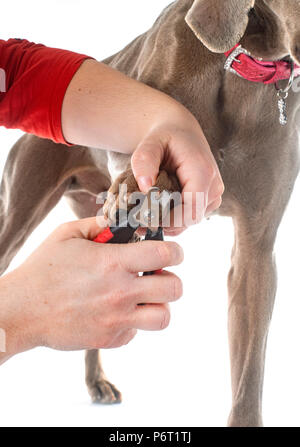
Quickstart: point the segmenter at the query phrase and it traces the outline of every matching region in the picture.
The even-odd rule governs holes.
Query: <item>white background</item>
[[[230,407],[230,383],[227,338],[227,305],[226,282],[233,236],[231,220],[222,218],[215,218],[190,230],[178,239],[185,249],[185,264],[175,270],[184,279],[185,293],[183,299],[173,306],[173,317],[170,327],[163,333],[142,333],[127,347],[102,353],[107,375],[123,392],[124,403],[118,406],[106,407],[91,405],[84,383],[83,352],[63,353],[39,349],[18,356],[0,367],[0,426],[65,426],[225,426]],[[19,37],[46,44],[89,54],[99,59],[113,54],[142,32],[149,28],[169,0],[59,0],[27,0],[1,3],[0,38]],[[277,244],[279,283],[277,298],[268,347],[264,397],[264,418],[266,426],[300,426],[300,345],[299,255],[300,187],[298,183],[280,231]],[[63,199],[33,234],[12,264],[11,268],[17,265],[60,223],[74,218]],[[9,131],[2,128],[0,132],[0,171],[2,171],[9,149],[22,133],[17,131]]]

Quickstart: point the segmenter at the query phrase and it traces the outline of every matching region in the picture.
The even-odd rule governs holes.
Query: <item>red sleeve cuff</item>
[[[50,131],[49,135],[52,140],[58,143],[62,143],[71,146],[73,145],[69,143],[65,140],[62,130],[62,125],[61,116],[62,106],[65,94],[68,87],[73,77],[82,64],[86,60],[91,58],[87,57],[89,56],[77,55],[77,57],[70,57],[67,64],[65,65],[66,59],[62,64],[62,68],[58,75],[58,81],[56,84],[54,80],[55,85],[53,88],[51,106],[49,113],[49,125]]]

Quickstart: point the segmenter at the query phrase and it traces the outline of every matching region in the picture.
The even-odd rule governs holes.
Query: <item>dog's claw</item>
[[[91,396],[93,403],[107,405],[118,404],[122,402],[122,396],[115,386],[108,381],[104,379],[100,379],[94,384],[89,387],[89,392]]]

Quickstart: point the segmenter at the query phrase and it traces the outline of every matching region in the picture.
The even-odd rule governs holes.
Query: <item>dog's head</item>
[[[255,56],[272,59],[279,59],[289,55],[300,65],[300,0],[195,0],[186,17],[186,21],[195,34],[208,49],[214,52],[222,53],[230,49],[239,42]]]

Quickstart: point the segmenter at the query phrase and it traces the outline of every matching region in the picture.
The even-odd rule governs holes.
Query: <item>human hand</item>
[[[134,175],[141,191],[146,192],[155,184],[160,168],[176,175],[180,183],[184,208],[191,210],[189,216],[184,212],[182,229],[193,223],[198,223],[203,217],[207,216],[220,207],[224,188],[220,173],[207,141],[197,121],[185,108],[178,105],[178,109],[173,116],[168,115],[168,120],[155,127],[151,131],[141,142],[132,156],[131,164]],[[179,228],[173,228],[174,233],[180,232]],[[200,194],[200,200],[196,200],[196,193]],[[172,229],[168,229],[168,233],[172,234]]]
[[[162,330],[168,326],[170,318],[168,303],[177,300],[182,295],[182,285],[180,279],[173,274],[165,271],[157,275],[146,277],[138,277],[138,272],[156,270],[181,263],[183,259],[182,249],[175,243],[167,242],[147,242],[125,245],[98,244],[91,241],[100,231],[96,218],[63,224],[18,268],[1,279],[0,306],[0,326],[7,331],[8,356],[41,345],[60,350],[73,350],[118,347],[128,343],[136,334],[138,329],[151,331]]]

